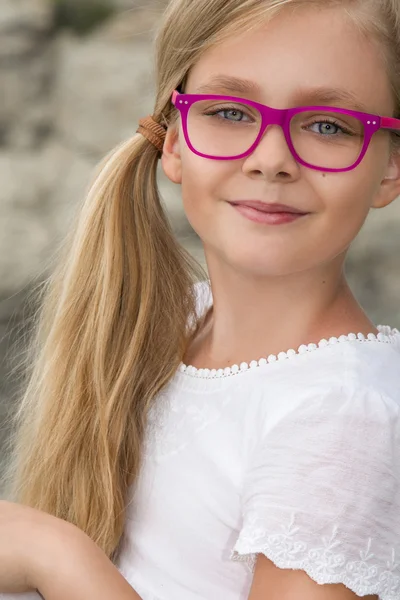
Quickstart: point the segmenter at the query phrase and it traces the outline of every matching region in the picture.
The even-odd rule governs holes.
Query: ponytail
[[[120,552],[129,487],[136,482],[140,470],[142,446],[148,412],[155,396],[173,376],[199,326],[196,316],[195,281],[208,277],[203,269],[177,241],[161,204],[156,180],[159,151],[139,133],[118,147],[102,161],[77,220],[66,242],[56,269],[44,284],[39,309],[35,316],[36,326],[24,365],[29,378],[13,421],[9,460],[5,478],[9,499],[44,511],[74,524],[82,530],[115,562]],[[195,323],[194,329],[187,328],[190,322]]]

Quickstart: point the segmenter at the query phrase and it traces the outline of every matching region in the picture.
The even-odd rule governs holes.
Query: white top
[[[256,553],[263,553],[280,568],[302,569],[317,583],[343,583],[359,596],[378,594],[381,600],[400,600],[400,334],[398,330],[379,325],[380,336],[346,335],[225,370],[205,371],[182,366],[155,400],[146,438],[143,470],[127,513],[126,536],[118,568],[144,600],[247,600]],[[210,286],[205,282],[197,285],[199,314],[212,304]],[[38,600],[38,594],[0,595],[4,599]]]

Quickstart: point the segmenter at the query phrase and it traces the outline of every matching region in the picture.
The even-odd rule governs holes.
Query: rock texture
[[[22,303],[26,292],[44,276],[49,269],[54,248],[63,237],[74,212],[81,201],[94,167],[106,152],[135,132],[140,117],[149,114],[153,107],[153,36],[165,2],[137,2],[133,0],[112,0],[117,11],[112,18],[83,38],[67,30],[55,30],[52,2],[45,0],[2,0],[0,16],[0,194],[0,420],[9,406],[13,383],[6,376],[8,369],[7,351],[19,325],[23,326]],[[373,213],[352,248],[348,262],[349,278],[363,306],[376,322],[400,327],[400,234],[400,200],[390,207]],[[203,262],[202,248],[183,214],[178,188],[169,182],[160,171],[160,186],[177,234],[184,244]],[[2,426],[0,435],[7,435]]]
[[[156,8],[136,9],[118,14],[113,21],[86,37],[78,37],[69,32],[54,34],[51,16],[51,4],[46,0],[9,0],[9,11],[0,11],[0,86],[7,91],[0,101],[0,176],[2,182],[0,208],[0,292],[11,293],[45,270],[55,244],[63,235],[74,210],[82,199],[94,166],[106,152],[136,131],[138,118],[152,110],[152,66],[151,41],[158,14]]]

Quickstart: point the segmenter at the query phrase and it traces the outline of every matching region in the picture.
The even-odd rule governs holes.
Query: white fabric
[[[211,379],[194,377],[179,370],[154,402],[145,443],[145,456],[141,476],[128,508],[124,547],[118,568],[144,600],[247,600],[256,553],[263,553],[280,568],[302,569],[319,584],[342,583],[359,596],[378,594],[381,600],[400,600],[400,335],[397,330],[381,329],[392,334],[389,342],[349,340],[225,377]],[[198,286],[200,313],[210,305],[212,298],[206,283]],[[0,595],[2,599],[39,600],[38,594]]]

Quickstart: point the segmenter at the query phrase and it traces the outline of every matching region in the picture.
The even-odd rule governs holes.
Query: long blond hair
[[[141,464],[141,450],[148,411],[155,396],[173,376],[188,346],[203,323],[196,318],[195,282],[207,277],[205,270],[178,244],[160,200],[156,177],[159,151],[146,139],[137,133],[105,157],[99,166],[79,214],[60,252],[55,268],[33,298],[40,306],[34,316],[30,343],[23,362],[24,375],[10,440],[8,465],[4,480],[8,499],[42,510],[76,525],[98,544],[114,563],[118,560],[124,529],[128,489],[137,479]],[[172,0],[166,10],[156,41],[157,91],[153,115],[155,119],[173,125],[177,117],[170,99],[172,91],[185,82],[190,69],[207,49],[233,35],[258,26],[284,8],[341,5],[362,31],[372,33],[383,48],[398,110],[400,106],[400,5],[396,0],[204,0]]]

